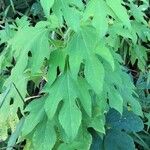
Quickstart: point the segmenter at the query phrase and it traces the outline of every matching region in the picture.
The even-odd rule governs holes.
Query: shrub
[[[144,128],[143,122],[140,118],[144,117],[139,100],[139,92],[135,86],[130,70],[134,64],[139,71],[146,72],[148,56],[148,43],[150,39],[148,19],[144,12],[148,9],[149,5],[147,0],[143,0],[139,2],[132,0],[125,1],[117,0],[90,0],[86,1],[74,0],[42,0],[40,1],[44,14],[36,24],[25,15],[20,18],[16,18],[12,23],[6,23],[4,29],[0,30],[0,36],[2,49],[0,55],[0,81],[1,85],[0,92],[0,139],[4,140],[8,140],[7,148],[10,149],[18,143],[25,141],[22,145],[25,145],[24,150],[48,150],[52,149],[65,150],[83,150],[93,149],[120,150],[135,150],[134,136]],[[141,139],[139,144],[148,149],[148,145]]]

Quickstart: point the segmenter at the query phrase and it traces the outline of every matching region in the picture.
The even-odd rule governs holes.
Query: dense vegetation
[[[150,56],[149,52],[150,48],[150,5],[148,0],[44,0],[1,0],[0,3],[0,149],[13,150],[11,149],[24,150],[108,150],[150,150],[150,100]]]

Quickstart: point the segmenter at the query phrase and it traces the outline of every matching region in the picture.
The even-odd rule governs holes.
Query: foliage
[[[144,135],[146,138],[149,131],[150,121],[149,110],[149,74],[147,69],[148,65],[150,33],[149,26],[149,19],[146,12],[149,6],[148,0],[142,0],[140,4],[134,0],[123,1],[121,0],[89,0],[85,1],[77,0],[42,0],[36,2],[34,1],[30,11],[23,11],[24,15],[18,17],[11,21],[6,19],[9,17],[6,14],[4,22],[0,31],[0,85],[0,140],[6,141],[8,150],[21,144],[25,150],[48,150],[52,149],[65,150],[84,150],[93,149],[118,150],[135,149],[137,143],[140,148],[149,149],[149,138],[144,143]],[[133,78],[134,76],[131,71],[134,66],[141,74],[138,80]],[[20,14],[17,9],[16,1],[11,1],[10,6],[15,11],[14,14]],[[143,80],[143,74],[146,74],[147,81]],[[146,113],[143,109],[146,100]],[[146,122],[143,120],[146,116]],[[145,89],[147,92],[145,96]]]

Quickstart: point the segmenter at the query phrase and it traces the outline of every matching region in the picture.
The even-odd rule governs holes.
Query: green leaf
[[[98,150],[96,149],[102,150],[103,148],[103,140],[100,136],[96,131],[91,129],[90,133],[92,134],[92,143],[90,149],[91,150]]]
[[[48,32],[46,31],[45,33],[41,32],[42,33],[38,35],[35,40],[33,44],[31,52],[32,54],[32,62],[30,63],[31,67],[31,72],[34,73],[38,72],[39,74],[42,65],[43,65],[44,60],[45,58],[49,58],[50,52],[51,52],[50,49],[48,38]]]
[[[80,101],[83,107],[87,114],[91,117],[92,113],[92,106],[91,97],[88,90],[89,90],[90,87],[89,86],[86,81],[87,80],[81,79],[83,78],[78,78],[78,89],[79,93]]]
[[[137,41],[137,36],[135,32],[131,31],[127,28],[126,27],[125,29],[123,24],[119,22],[120,23],[116,23],[109,28],[109,34],[116,36],[116,34],[122,36],[124,38],[131,39],[135,45]]]
[[[91,145],[92,138],[88,131],[83,127],[84,128],[80,128],[79,131],[78,136],[77,134],[76,140],[75,138],[72,142],[66,143],[59,144],[61,145],[59,147],[58,150],[70,150],[74,149],[72,150],[76,149],[80,150],[89,149],[90,149],[90,145]]]
[[[54,0],[40,0],[40,2],[43,8],[44,12],[47,18],[50,14],[50,10],[54,3]]]
[[[95,128],[93,129],[97,131],[97,132],[105,134],[105,119],[102,115],[100,116],[99,116],[92,118],[90,123],[89,126],[90,127]]]
[[[33,101],[26,107],[25,111],[29,112],[29,114],[25,119],[25,120],[22,130],[22,135],[23,137],[27,135],[31,132],[33,131],[33,130],[39,122],[43,119],[44,113],[44,109],[42,108],[43,106],[43,101],[44,103],[43,99],[38,99]]]
[[[3,103],[4,103],[7,96],[10,90],[12,85],[9,85],[5,91],[1,94],[0,95],[0,109],[2,107]]]
[[[120,112],[121,115],[123,111],[123,99],[119,92],[113,88],[110,88],[110,90],[108,94],[109,102],[110,107],[115,109],[119,112]]]
[[[48,76],[47,79],[47,80],[50,86],[52,83],[53,83],[57,76],[57,70],[59,66],[59,70],[62,72],[63,72],[65,65],[65,59],[66,55],[64,51],[59,49],[54,51],[50,54],[49,64],[49,68],[47,76]]]
[[[105,36],[106,33],[108,29],[108,23],[106,18],[107,14],[105,6],[106,7],[107,7],[105,2],[102,0],[91,0],[93,1],[89,1],[89,3],[87,5],[85,12],[83,16],[83,20],[86,20],[90,18],[91,17],[93,17],[92,22],[93,25],[97,30],[101,38],[104,36]]]
[[[13,84],[9,84],[8,83],[7,88],[4,93],[3,92],[0,96],[1,102],[2,100],[0,111],[0,133],[1,131],[0,137],[1,139],[6,140],[6,139],[8,135],[7,129],[11,129],[12,132],[15,132],[16,127],[17,123],[18,125],[19,119],[17,115],[18,109],[19,107],[21,112],[23,108],[23,103],[22,99],[16,90],[16,89]],[[10,105],[11,100],[15,101]],[[18,81],[20,81],[19,79]]]
[[[143,10],[139,10],[141,9],[136,5],[132,3],[134,2],[130,1],[130,7],[132,14],[136,20],[137,22],[144,23],[146,26],[147,24],[147,23],[145,19],[144,20],[145,14],[141,11]]]
[[[91,86],[94,91],[98,94],[102,92],[103,88],[104,74],[105,74],[104,71],[103,65],[101,63],[98,59],[99,58],[93,57],[91,56],[90,60],[85,62],[85,75],[88,82]]]
[[[144,47],[140,45],[136,45],[132,48],[134,49],[131,51],[131,63],[134,64],[137,58],[138,60],[138,64],[139,70],[140,68],[143,72],[145,69],[147,57],[147,52],[146,54],[147,49]]]
[[[49,119],[52,119],[57,109],[58,105],[61,100],[64,102],[59,114],[59,120],[69,139],[72,140],[75,138],[78,132],[79,127],[81,123],[81,112],[79,108],[76,103],[77,103],[76,100],[78,97],[80,100],[80,96],[78,90],[77,85],[73,79],[72,79],[70,74],[69,71],[67,71],[58,78],[50,88],[49,86],[49,95],[44,106]],[[66,121],[67,118],[67,123]]]
[[[57,0],[55,3],[54,8],[53,6],[53,10],[54,14],[59,18],[60,25],[61,24],[63,23],[63,16],[64,18],[65,19],[68,26],[75,31],[78,31],[80,27],[80,16],[81,16],[79,11],[74,7],[69,7],[69,5],[77,6],[78,8],[76,1],[64,0],[66,1],[62,0]],[[81,3],[79,0],[79,4]]]
[[[85,75],[86,79],[94,91],[98,94],[99,94],[102,92],[103,88],[104,76],[105,76],[104,69],[102,64],[98,59],[96,55],[96,48],[98,41],[98,35],[95,29],[91,27],[84,27],[80,32],[76,33],[75,33],[68,46],[66,49],[67,52],[69,56],[70,63],[70,67],[72,74],[73,72],[74,79],[77,74],[78,74],[80,65],[83,61],[85,64]],[[73,60],[75,59],[75,61],[73,64]]]
[[[127,110],[128,109],[124,109],[122,116],[116,111],[113,109],[111,109],[108,113],[106,118],[107,124],[110,128],[113,128],[127,131],[128,132],[138,132],[143,130],[144,126],[143,122],[142,121],[137,115],[132,112]]]
[[[47,149],[51,150],[55,144],[57,138],[56,137],[56,133],[55,131],[52,123],[48,121],[44,120],[42,121],[44,122],[42,122],[37,126],[33,135],[33,145],[34,149],[43,150],[49,150]],[[38,144],[39,143],[41,144]]]
[[[127,149],[131,150],[135,150],[135,147],[133,139],[128,135],[124,132],[118,131],[120,130],[113,130],[115,129],[111,130],[108,131],[106,136],[104,140],[104,148],[107,150],[127,150]]]
[[[100,45],[98,46],[96,51],[99,56],[100,56],[109,63],[112,68],[113,72],[115,68],[115,61],[111,52],[110,49],[108,49],[102,42],[98,44]]]
[[[18,13],[10,19],[11,11],[8,6],[4,12],[0,16],[3,20],[0,26],[0,111],[0,143],[4,144],[8,142],[8,146],[14,146],[24,140],[26,141],[25,150],[48,150],[52,149],[65,150],[84,150],[93,149],[118,150],[135,149],[133,139],[143,150],[145,145],[142,140],[148,140],[148,136],[147,132],[138,133],[141,138],[135,139],[135,132],[144,131],[143,125],[143,121],[136,115],[145,116],[147,120],[146,125],[150,127],[147,102],[149,98],[147,77],[143,77],[142,89],[135,91],[134,80],[135,74],[129,72],[134,72],[130,67],[137,66],[142,71],[148,71],[148,65],[149,30],[147,17],[148,11],[148,0],[143,0],[137,4],[131,0],[46,0],[40,0],[32,5],[30,11],[21,10],[23,0],[20,1],[14,0],[14,7],[27,15],[16,19]],[[133,136],[131,138],[126,132],[128,132]],[[26,120],[22,122],[21,116]],[[137,76],[139,71],[136,68]],[[141,106],[138,100],[140,100],[142,107]],[[33,17],[27,17],[28,15]],[[7,148],[12,149],[12,147]]]
[[[21,131],[25,118],[21,118],[23,119],[20,119],[19,123],[17,124],[16,129],[14,132],[14,134],[13,132],[8,141],[7,147],[9,147],[5,150],[11,150],[13,146],[15,146],[17,139],[19,136],[21,132]]]
[[[51,87],[47,87],[47,92],[49,89],[49,94],[47,98],[46,97],[46,101],[44,107],[49,119],[52,120],[53,117],[57,109],[59,103],[63,98],[62,93],[63,95],[62,91],[63,93],[62,89],[64,88],[63,82],[64,82],[62,77],[59,77]]]
[[[44,62],[45,57],[46,58],[49,59],[50,49],[49,47],[48,30],[46,29],[47,23],[45,23],[41,26],[39,26],[40,22],[39,22],[36,27],[26,27],[26,26],[21,29],[19,29],[14,38],[10,40],[10,43],[9,43],[12,47],[12,51],[15,51],[14,56],[17,61],[21,60],[21,63],[27,64],[28,59],[22,58],[21,57],[27,56],[28,52],[30,51],[32,55],[33,56],[29,59],[30,61],[29,65],[32,73],[35,74],[35,73],[39,73]],[[24,70],[26,66],[22,67],[23,72]],[[25,59],[25,61],[22,61],[22,59]],[[30,40],[31,36],[33,38]],[[19,68],[21,66],[20,64]],[[43,50],[44,48],[44,52]]]
[[[135,98],[131,99],[128,101],[130,106],[131,106],[131,110],[136,114],[142,117],[143,115],[141,104],[139,103],[138,99],[133,99]]]
[[[138,34],[139,37],[144,41],[150,40],[149,39],[149,37],[150,33],[149,35],[150,31],[149,28],[142,24],[142,23],[134,21],[133,23],[132,21],[132,28],[135,33]]]
[[[81,113],[77,105],[76,104],[75,100],[77,97],[77,95],[75,87],[74,82],[71,78],[69,74],[67,73],[64,78],[64,84],[65,86],[63,94],[64,103],[60,112],[59,116],[59,120],[66,133],[71,140],[73,140],[76,136],[78,132],[79,127],[81,123]],[[67,123],[66,121],[67,118]]]
[[[112,0],[106,0],[106,1],[109,6],[114,12],[117,17],[121,20],[124,25],[130,29],[131,29],[131,26],[130,22],[129,17],[126,10],[121,4],[122,0],[114,0],[116,1]]]

